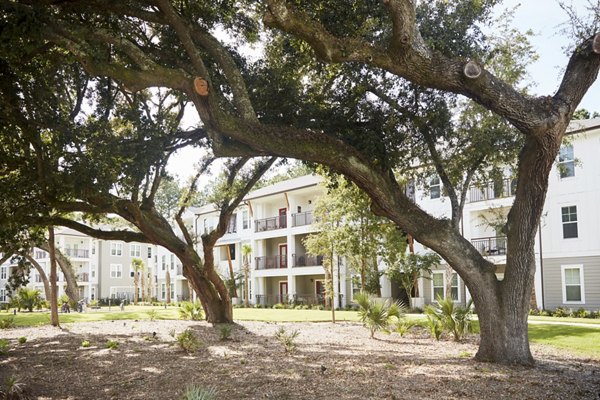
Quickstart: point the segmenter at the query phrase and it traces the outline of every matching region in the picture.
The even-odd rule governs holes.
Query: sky
[[[564,69],[568,62],[568,56],[565,52],[565,48],[571,44],[571,40],[564,35],[560,33],[563,24],[568,21],[568,17],[555,0],[504,0],[497,12],[501,9],[511,9],[518,5],[514,15],[513,25],[523,32],[531,29],[535,35],[529,39],[533,47],[538,54],[539,59],[528,67],[529,79],[533,84],[529,92],[534,95],[553,95],[558,88]],[[183,149],[177,154],[173,156],[168,166],[169,173],[179,176],[181,182],[194,173],[194,164],[200,159],[201,155],[197,149]],[[586,94],[579,107],[592,111],[600,111],[600,77]],[[566,2],[573,5],[584,16],[588,0],[566,0]],[[194,124],[197,119],[196,111],[190,108],[191,117],[186,119],[188,125]]]

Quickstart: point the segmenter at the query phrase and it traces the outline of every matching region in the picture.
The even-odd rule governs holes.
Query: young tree
[[[454,2],[441,1],[387,0],[380,2],[362,2],[262,0],[219,3],[177,2],[168,0],[116,2],[74,0],[67,2],[2,1],[2,18],[13,29],[7,32],[0,51],[6,63],[16,65],[45,49],[57,50],[66,64],[75,58],[89,74],[119,83],[133,93],[151,87],[169,88],[192,102],[204,125],[195,135],[207,134],[216,156],[243,156],[270,155],[296,158],[323,164],[348,177],[371,197],[373,211],[389,218],[411,236],[440,255],[461,276],[473,296],[479,315],[481,339],[476,359],[529,365],[533,362],[527,336],[527,312],[535,268],[534,241],[548,185],[548,176],[571,118],[586,91],[596,79],[600,65],[600,35],[595,27],[582,33],[566,67],[558,90],[550,96],[529,96],[487,68],[486,38],[477,26],[487,23],[495,1],[461,0]],[[409,85],[467,96],[518,130],[511,137],[521,143],[515,172],[519,183],[505,229],[508,238],[506,272],[502,282],[495,277],[495,268],[463,237],[451,221],[430,216],[410,200],[393,173],[398,161],[410,159],[409,132],[396,126],[403,114],[387,114],[356,89],[370,70],[379,71],[377,85],[397,78]],[[258,38],[259,25],[251,17],[261,13],[265,25],[273,30],[269,40],[312,49],[287,58],[279,56],[277,64],[247,64],[236,50],[243,46],[227,46],[211,33],[222,27],[238,38]],[[348,79],[312,80],[321,70],[325,79],[328,69],[321,63],[329,63],[333,69],[349,69]],[[365,108],[349,107],[335,96],[348,89]],[[14,195],[30,196],[26,179]],[[25,98],[3,96],[9,108]],[[3,73],[0,86],[10,86],[15,80]],[[467,143],[448,142],[448,146],[467,147]],[[391,87],[391,97],[405,98]],[[45,51],[41,54],[48,59],[57,52]],[[12,160],[16,153],[8,152],[3,160]],[[496,147],[489,147],[488,154],[496,154]],[[590,15],[598,16],[598,9],[590,9]]]
[[[408,254],[402,254],[399,258],[392,260],[385,260],[388,267],[386,274],[390,280],[397,283],[406,291],[409,301],[408,307],[413,307],[412,300],[412,296],[413,290],[416,286],[419,279],[431,274],[432,267],[439,264],[441,259],[437,254],[433,253],[421,254],[410,253]]]
[[[138,290],[141,284],[142,301],[144,301],[144,281],[145,265],[141,259],[137,258],[133,258],[131,262],[131,267],[134,272],[134,305],[138,305]]]

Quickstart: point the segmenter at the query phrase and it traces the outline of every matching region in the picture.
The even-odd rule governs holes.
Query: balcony
[[[287,221],[285,215],[279,215],[281,216],[272,217],[263,219],[255,220],[255,232],[260,232],[273,230],[287,228]]]
[[[507,237],[501,236],[503,237],[492,237],[476,238],[471,240],[471,242],[476,249],[483,255],[489,256],[500,255],[506,255],[507,241]]]
[[[275,256],[264,256],[255,258],[256,262],[256,270],[275,269],[287,268],[287,258],[282,256],[277,255]]]
[[[305,254],[293,254],[293,258],[294,262],[293,267],[297,267],[318,266],[323,266],[323,256],[319,255],[320,256],[316,256]]]
[[[287,295],[282,296],[278,295],[256,295],[256,304],[271,306],[275,304],[283,303],[286,304],[289,302],[289,296]]]
[[[490,182],[483,186],[471,186],[469,189],[467,198],[470,203],[514,196],[516,189],[516,179],[503,179],[505,180],[494,182]]]
[[[292,225],[293,227],[300,226],[311,225],[313,222],[313,215],[312,211],[306,211],[308,212],[298,213],[292,214]]]
[[[87,249],[74,249],[68,248],[63,250],[63,252],[66,256],[82,258],[89,258],[89,250]]]
[[[89,282],[89,274],[87,273],[80,273],[79,275],[78,273],[76,280],[79,282]]]

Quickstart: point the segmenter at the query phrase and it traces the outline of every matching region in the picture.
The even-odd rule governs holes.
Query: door
[[[286,228],[287,226],[287,220],[286,213],[287,215],[287,210],[286,208],[283,208],[279,209],[279,228]]]
[[[287,268],[287,244],[280,244],[279,247],[279,267],[282,268]]]
[[[282,303],[287,303],[288,295],[288,282],[286,281],[280,281],[279,284],[279,302]]]

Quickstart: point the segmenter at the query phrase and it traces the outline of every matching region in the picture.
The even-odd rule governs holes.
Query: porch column
[[[293,273],[294,269],[293,267],[295,261],[293,256],[296,252],[296,247],[295,238],[292,234],[288,234],[286,238],[288,251],[287,254],[287,267],[288,295],[288,299],[293,301],[293,296],[297,294],[295,277]],[[288,212],[288,223],[291,224],[291,212]]]
[[[340,291],[338,293],[342,295],[340,307],[344,307],[352,301],[350,294],[347,290],[347,280],[348,276],[347,273],[347,269],[345,265],[344,260],[340,259],[336,256],[335,259],[336,265],[334,269],[335,270],[334,275],[338,276],[338,266],[339,268],[339,285]],[[336,283],[336,291],[338,287]],[[337,295],[338,299],[341,296]]]

